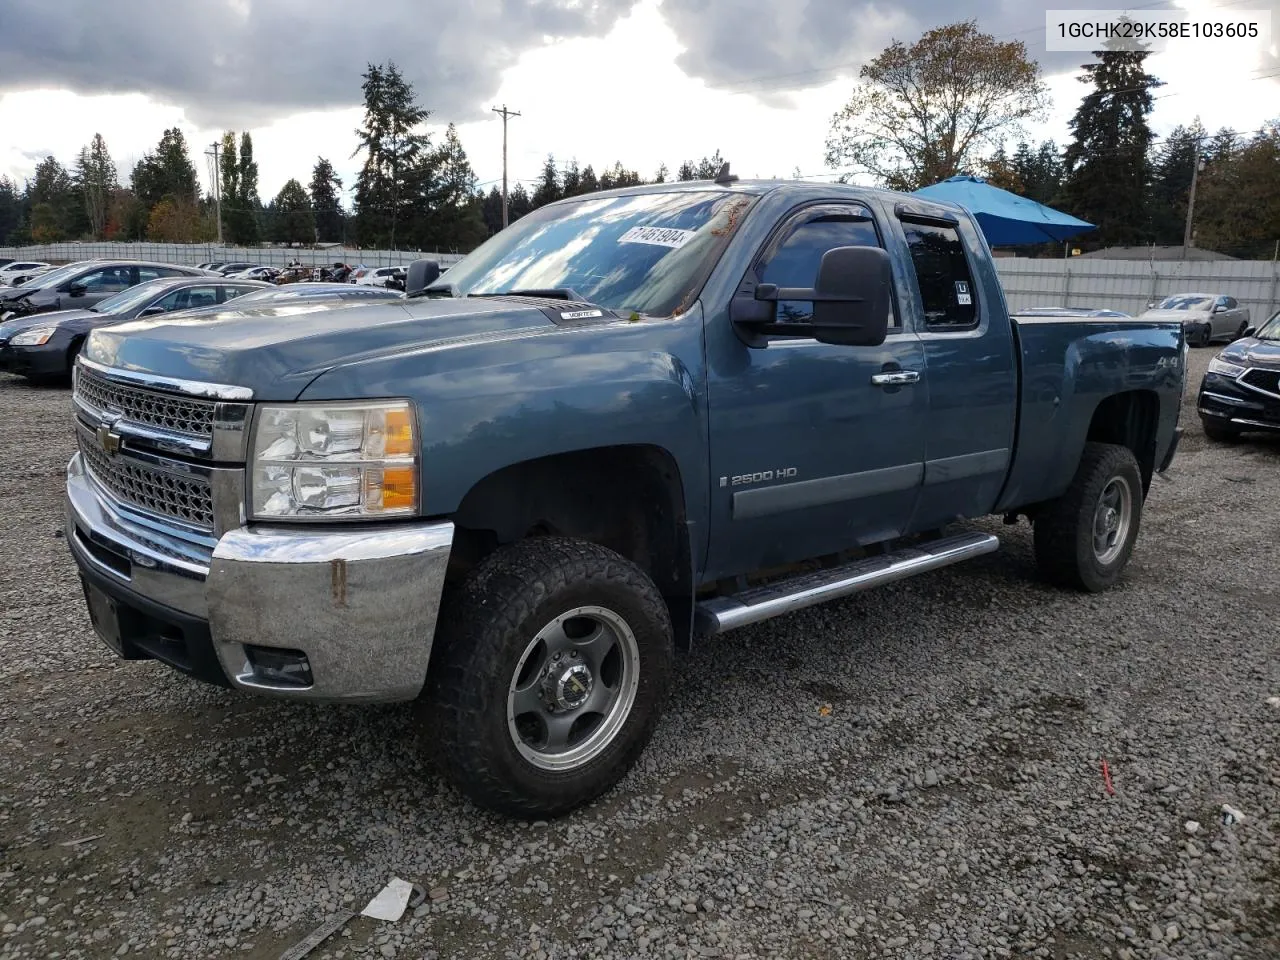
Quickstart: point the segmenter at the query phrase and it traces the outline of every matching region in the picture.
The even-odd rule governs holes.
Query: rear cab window
[[[957,224],[914,214],[900,209],[899,217],[911,258],[925,321],[925,329],[931,332],[950,332],[974,330],[979,324],[978,294],[974,278]]]

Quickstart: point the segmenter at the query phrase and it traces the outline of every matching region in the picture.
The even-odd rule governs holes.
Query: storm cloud
[[[559,39],[604,35],[637,0],[383,0],[368,4],[334,0],[5,0],[0,33],[0,91],[56,86],[80,93],[140,92],[184,108],[192,122],[205,127],[248,127],[299,111],[359,105],[359,76],[369,62],[396,61],[436,120],[470,121],[488,112],[483,101],[497,90],[501,73],[525,51]],[[1045,53],[1044,5],[1031,6],[1011,0],[968,0],[961,6],[936,0],[809,0],[803,4],[769,0],[663,0],[661,12],[685,49],[676,59],[683,72],[716,87],[756,96],[766,102],[784,102],[788,92],[846,76],[895,38],[909,42],[930,27],[971,17],[996,38],[1022,40],[1048,74],[1072,70],[1091,59],[1087,53]],[[620,64],[617,76],[592,78],[592,83],[628,82],[628,64]],[[1097,7],[1088,0],[1052,0],[1054,9]],[[1274,8],[1273,22],[1280,25],[1280,0],[1258,4]],[[637,63],[666,52],[636,51]]]

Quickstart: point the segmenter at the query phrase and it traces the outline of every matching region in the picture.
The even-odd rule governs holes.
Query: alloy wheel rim
[[[591,762],[615,740],[630,714],[639,686],[639,648],[633,632],[620,615],[602,606],[586,605],[566,611],[539,630],[525,648],[512,675],[507,694],[507,721],[509,734],[521,757],[538,768],[551,771],[575,770]]]
[[[1107,565],[1114,561],[1124,548],[1132,521],[1133,493],[1126,478],[1116,476],[1105,485],[1096,505],[1093,523],[1093,549],[1095,557],[1100,564]]]

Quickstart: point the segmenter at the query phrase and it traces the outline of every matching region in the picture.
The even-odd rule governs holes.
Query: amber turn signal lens
[[[382,509],[411,508],[415,505],[416,494],[415,473],[413,468],[385,468],[382,477]]]
[[[389,409],[385,415],[386,432],[385,453],[388,457],[413,456],[413,428],[409,409]]]

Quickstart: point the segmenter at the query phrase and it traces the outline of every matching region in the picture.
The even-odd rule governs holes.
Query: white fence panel
[[[1148,299],[1186,292],[1218,293],[1233,297],[1249,308],[1253,322],[1262,322],[1280,307],[1280,264],[1275,261],[1122,261],[1118,260],[997,258],[995,262],[1011,310],[1044,306],[1113,308],[1137,315],[1145,308]]]

